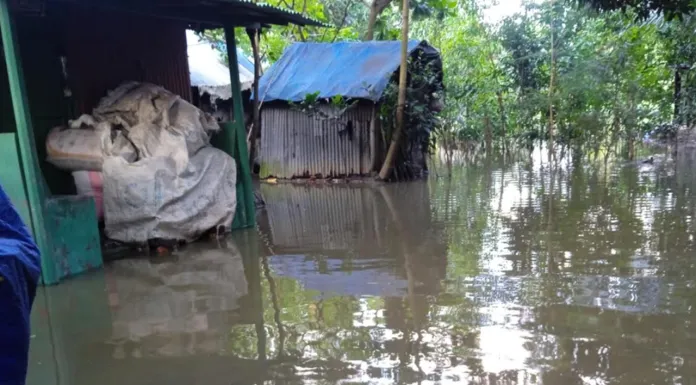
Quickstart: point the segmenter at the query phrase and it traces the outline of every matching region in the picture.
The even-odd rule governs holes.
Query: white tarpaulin
[[[104,136],[102,144],[104,155],[103,167],[105,230],[110,238],[125,242],[143,242],[154,238],[192,241],[209,229],[224,227],[230,230],[236,207],[236,166],[233,158],[209,145],[209,134],[220,129],[217,122],[194,106],[161,87],[148,84],[126,83],[108,94],[94,111],[92,118],[100,125],[111,125],[110,135]]]
[[[213,49],[210,44],[200,40],[193,31],[187,30],[188,58],[191,82],[191,85],[199,88],[215,97],[227,100],[231,98],[230,75],[229,68],[221,62],[218,52]],[[253,85],[254,77],[253,73],[239,63],[239,78],[242,91],[250,89]]]

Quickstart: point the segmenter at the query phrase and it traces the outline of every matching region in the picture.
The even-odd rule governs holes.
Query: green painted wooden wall
[[[12,202],[27,226],[31,229],[32,228],[26,189],[23,178],[15,133],[0,133],[0,154],[2,154],[2,162],[0,162],[0,184]]]

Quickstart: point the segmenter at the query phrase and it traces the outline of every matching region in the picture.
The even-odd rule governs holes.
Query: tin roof
[[[47,6],[59,6],[68,4],[127,12],[156,17],[172,19],[187,22],[191,28],[198,29],[218,28],[226,25],[243,26],[252,26],[256,24],[267,25],[285,25],[292,24],[304,26],[327,26],[323,22],[307,17],[296,11],[262,3],[256,3],[248,0],[93,0],[47,0]]]

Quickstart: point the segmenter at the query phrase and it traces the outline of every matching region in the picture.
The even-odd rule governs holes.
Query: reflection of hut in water
[[[234,246],[230,244],[223,248],[205,248],[195,251],[196,245],[190,245],[184,258],[155,263],[142,259],[116,261],[107,272],[109,298],[113,320],[113,333],[112,338],[118,347],[128,342],[138,342],[140,353],[145,356],[179,356],[197,353],[214,353],[224,349],[225,338],[220,337],[229,332],[227,326],[237,315],[233,312],[239,308],[239,299],[247,294],[248,290],[242,258]]]
[[[377,209],[377,198],[373,190],[348,186],[325,186],[321,187],[281,185],[277,186],[262,185],[261,190],[265,201],[270,233],[274,247],[290,252],[297,248],[305,251],[309,249],[328,251],[360,251],[354,249],[365,246],[369,250],[374,250],[379,242],[378,219],[371,214]]]
[[[348,185],[304,186],[286,184],[280,185],[261,185],[261,192],[265,199],[269,238],[275,257],[270,260],[279,275],[291,276],[303,282],[308,289],[352,295],[403,295],[407,284],[404,264],[407,254],[414,266],[413,275],[419,291],[434,292],[445,275],[446,261],[446,247],[437,225],[432,222],[427,184],[421,182],[374,188],[359,187]]]

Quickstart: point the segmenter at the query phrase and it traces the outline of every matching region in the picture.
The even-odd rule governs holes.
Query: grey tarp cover
[[[189,103],[161,87],[149,84],[127,83],[117,88],[103,99],[93,113],[94,121],[111,126],[111,135],[104,138],[102,146],[105,156],[103,164],[105,227],[107,237],[124,242],[142,242],[154,238],[192,241],[209,229],[223,227],[230,230],[236,207],[236,166],[233,158],[209,145],[209,134],[220,129],[216,121]]]

